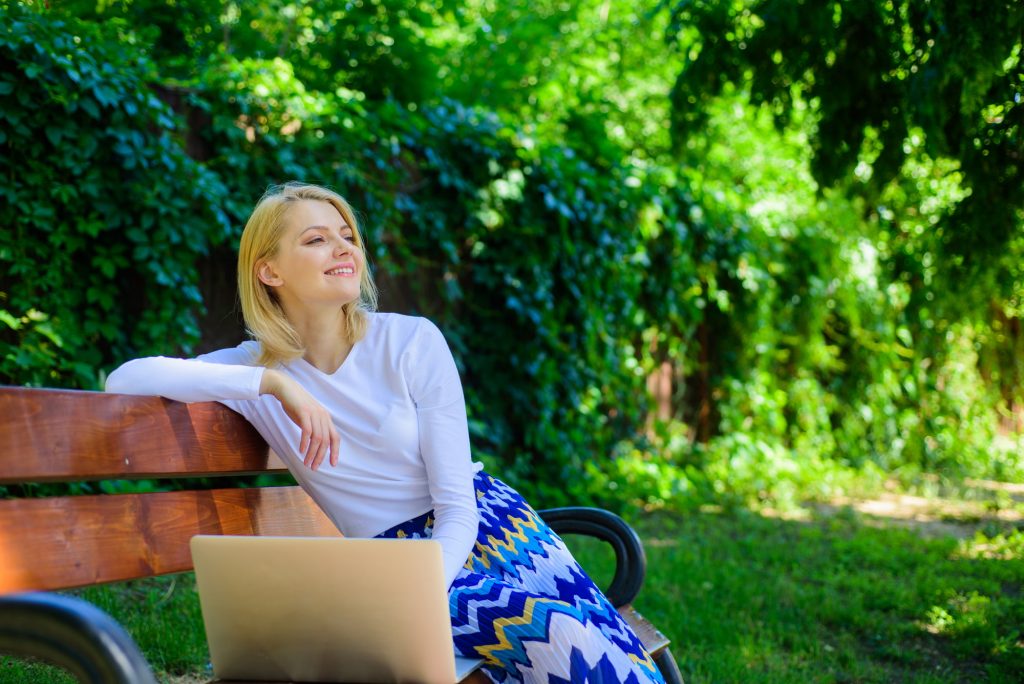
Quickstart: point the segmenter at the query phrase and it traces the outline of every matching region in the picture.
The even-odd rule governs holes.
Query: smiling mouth
[[[355,269],[351,267],[340,267],[342,268],[337,268],[326,271],[324,275],[333,276],[351,276],[355,274]]]

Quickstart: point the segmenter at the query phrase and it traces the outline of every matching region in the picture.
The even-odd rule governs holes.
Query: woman
[[[367,267],[363,242],[352,209],[340,195],[318,186],[292,183],[271,188],[256,206],[245,227],[239,248],[238,285],[244,317],[253,340],[190,360],[159,357],[130,361],[110,374],[105,388],[111,392],[160,395],[181,401],[219,401],[245,416],[285,461],[297,480],[347,537],[431,537],[442,545],[456,650],[462,655],[485,658],[484,672],[492,681],[565,682],[663,682],[640,642],[574,560],[559,539],[515,491],[485,473],[471,459],[463,392],[455,363],[439,329],[424,318],[375,313],[376,291]]]

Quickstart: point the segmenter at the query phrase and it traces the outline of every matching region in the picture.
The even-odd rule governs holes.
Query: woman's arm
[[[434,324],[424,319],[416,337],[405,370],[413,400],[416,404],[421,454],[426,468],[435,521],[431,538],[442,543],[446,586],[450,586],[466,561],[475,542],[479,523],[473,480],[474,472],[471,457],[464,396],[459,375],[450,351],[441,333]]]
[[[141,395],[156,395],[183,402],[218,401],[238,412],[251,422],[254,418],[250,402],[266,394],[276,396],[289,418],[301,428],[299,451],[305,465],[316,470],[327,456],[333,466],[337,464],[340,438],[328,411],[292,378],[277,370],[251,365],[252,353],[241,347],[216,351],[195,359],[160,357],[139,358],[123,364],[108,376],[105,386],[107,392]]]
[[[265,368],[246,364],[249,355],[242,349],[236,348],[223,350],[207,356],[217,356],[224,360],[213,362],[201,359],[187,359],[164,357],[149,357],[129,361],[113,371],[106,380],[105,390],[109,392],[138,395],[156,395],[183,402],[214,401],[240,401],[256,399],[260,394]]]

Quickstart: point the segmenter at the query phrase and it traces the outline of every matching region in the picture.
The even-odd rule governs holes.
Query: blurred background
[[[200,353],[244,340],[234,287],[235,247],[248,212],[268,185],[289,179],[328,184],[359,209],[385,310],[428,315],[442,326],[461,364],[478,455],[548,501],[625,501],[660,507],[728,498],[749,502],[789,502],[897,478],[909,483],[927,476],[1021,479],[1024,412],[1021,255],[1024,250],[1023,10],[1020,4],[867,0],[855,2],[416,1],[382,0],[236,3],[207,0],[3,2],[0,158],[7,175],[0,194],[0,382],[55,387],[99,388],[105,372],[131,356]]]
[[[720,563],[727,574],[649,590],[669,603],[728,604],[715,587],[754,591],[723,614],[698,619],[695,604],[666,617],[685,673],[697,681],[1011,681],[1023,672],[1024,442],[1024,61],[1024,5],[1014,0],[565,0],[331,0],[244,2],[213,0],[67,0],[0,4],[0,384],[99,389],[108,370],[137,355],[188,355],[236,344],[245,337],[235,296],[235,247],[248,213],[268,185],[293,179],[329,185],[357,207],[385,310],[429,316],[443,329],[461,367],[475,455],[541,505],[596,503],[636,516],[652,540],[699,550],[674,572],[701,573]],[[873,531],[847,503],[858,497],[953,496],[969,506],[934,516],[969,516],[975,547]],[[774,636],[751,605],[774,595],[785,601],[817,581],[787,574],[820,561],[828,568],[874,567],[879,575],[832,575],[822,594],[801,594],[803,616]],[[806,511],[840,510],[819,527],[764,527],[772,516]],[[924,566],[951,573],[875,595],[870,588]],[[806,616],[841,596],[859,596],[855,611]],[[991,561],[985,581],[963,580],[964,558]],[[737,567],[768,550],[765,572]],[[852,625],[852,636],[822,639]]]

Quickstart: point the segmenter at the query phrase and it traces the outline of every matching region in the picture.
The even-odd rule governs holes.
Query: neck
[[[285,306],[285,315],[298,334],[305,348],[304,360],[325,373],[333,373],[342,365],[352,348],[352,344],[348,342],[346,324],[344,313],[341,307],[315,310],[301,309],[294,311]]]

